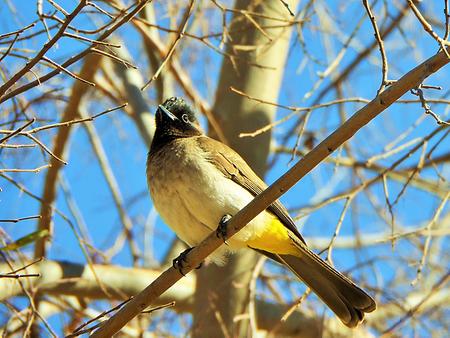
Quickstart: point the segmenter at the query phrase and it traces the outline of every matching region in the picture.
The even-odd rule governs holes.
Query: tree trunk
[[[243,15],[235,13],[229,28],[231,38],[227,45],[226,52],[235,56],[233,64],[227,56],[223,62],[213,111],[222,128],[229,145],[240,154],[262,178],[265,173],[271,138],[270,131],[251,138],[239,138],[240,132],[251,132],[268,124],[274,119],[275,111],[274,107],[253,101],[230,91],[229,87],[232,86],[252,96],[273,102],[277,100],[285,65],[292,28],[263,28],[265,35]],[[199,270],[195,300],[193,337],[251,336],[250,323],[248,314],[249,288],[253,268],[258,255],[248,249],[231,256],[226,266],[222,267],[210,264]],[[251,12],[257,12],[267,16],[287,19],[291,18],[287,10],[279,0],[262,1],[258,2],[242,0],[237,0],[234,9],[245,9]],[[275,24],[272,20],[262,19],[255,16],[252,18],[262,27]],[[298,0],[288,1],[290,7],[293,11],[297,6]],[[255,47],[252,51],[244,50],[238,46]],[[239,315],[243,315],[239,320],[235,320]],[[264,67],[254,66],[255,63]],[[233,34],[233,30],[239,30]]]

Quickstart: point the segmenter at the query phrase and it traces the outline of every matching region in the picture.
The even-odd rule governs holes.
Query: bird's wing
[[[263,192],[267,187],[263,180],[256,174],[239,154],[226,145],[206,136],[200,136],[196,138],[198,144],[207,154],[208,160],[218,168],[225,176],[246,189],[255,196]],[[285,207],[281,204],[278,199],[267,208],[267,209],[277,216],[285,227],[289,229],[293,233],[304,243],[306,243],[296,227],[296,226],[293,220],[289,215]]]

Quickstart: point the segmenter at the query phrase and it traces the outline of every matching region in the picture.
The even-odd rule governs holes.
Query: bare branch
[[[36,65],[53,45],[62,37],[64,32],[70,23],[81,11],[85,7],[87,0],[80,0],[80,1],[76,8],[70,14],[66,16],[66,19],[60,28],[58,32],[54,35],[52,39],[45,43],[41,50],[37,53],[35,57],[29,61],[27,63],[21,70],[17,72],[5,83],[0,87],[0,99],[4,96],[7,90],[16,83],[18,82],[21,77],[22,77]]]
[[[375,38],[378,44],[381,56],[382,62],[382,79],[380,87],[378,91],[378,95],[382,91],[388,82],[388,65],[386,53],[383,40],[379,31],[377,23],[375,18],[369,5],[368,0],[363,0],[363,3],[373,27],[374,31]]]
[[[336,149],[356,133],[361,128],[387,108],[407,91],[421,83],[427,77],[437,71],[449,62],[446,52],[442,51],[412,70],[383,92],[367,105],[356,113],[332,134],[323,141],[280,178],[276,181],[244,208],[231,218],[228,224],[228,237],[231,237],[240,230],[254,217],[266,208],[296,183]],[[183,277],[175,268],[169,268],[147,287],[92,334],[92,338],[109,337],[116,333],[129,321],[145,308],[153,302],[165,291]],[[223,243],[214,232],[186,255],[186,268],[181,271],[185,274],[194,268]]]
[[[194,4],[194,0],[191,0],[189,5],[184,14],[177,36],[168,50],[165,57],[162,62],[160,66],[152,77],[140,90],[145,90],[159,75],[164,68],[170,58],[174,52],[178,44],[183,37],[187,26],[187,24],[192,12]]]

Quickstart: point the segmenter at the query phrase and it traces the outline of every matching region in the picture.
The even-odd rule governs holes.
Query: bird
[[[155,131],[148,155],[146,172],[149,190],[154,206],[165,223],[191,248],[197,245],[213,231],[222,236],[226,236],[226,222],[256,196],[267,188],[266,183],[258,176],[238,153],[225,144],[207,136],[202,132],[194,110],[181,97],[171,97],[158,107],[155,114]],[[365,313],[375,311],[376,305],[375,300],[347,277],[327,263],[309,248],[285,207],[277,200],[252,220],[240,231],[225,241],[227,245],[223,245],[213,254],[212,259],[216,264],[224,264],[226,255],[231,252],[244,248],[255,250],[281,264],[286,266],[318,296],[337,316],[347,326],[353,328],[363,321]],[[183,259],[182,253],[174,265]]]

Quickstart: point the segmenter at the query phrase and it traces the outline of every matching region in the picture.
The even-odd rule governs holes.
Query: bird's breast
[[[216,229],[223,215],[227,214],[234,215],[251,201],[254,197],[250,192],[224,175],[208,158],[208,154],[198,148],[193,147],[191,143],[180,141],[149,156],[147,172],[150,191],[155,206],[163,220],[175,231],[180,238],[191,246],[196,245],[200,242],[212,231]],[[242,231],[230,241],[230,246],[237,248],[246,246],[245,242],[252,237],[259,237],[274,216],[264,211],[259,215]]]

